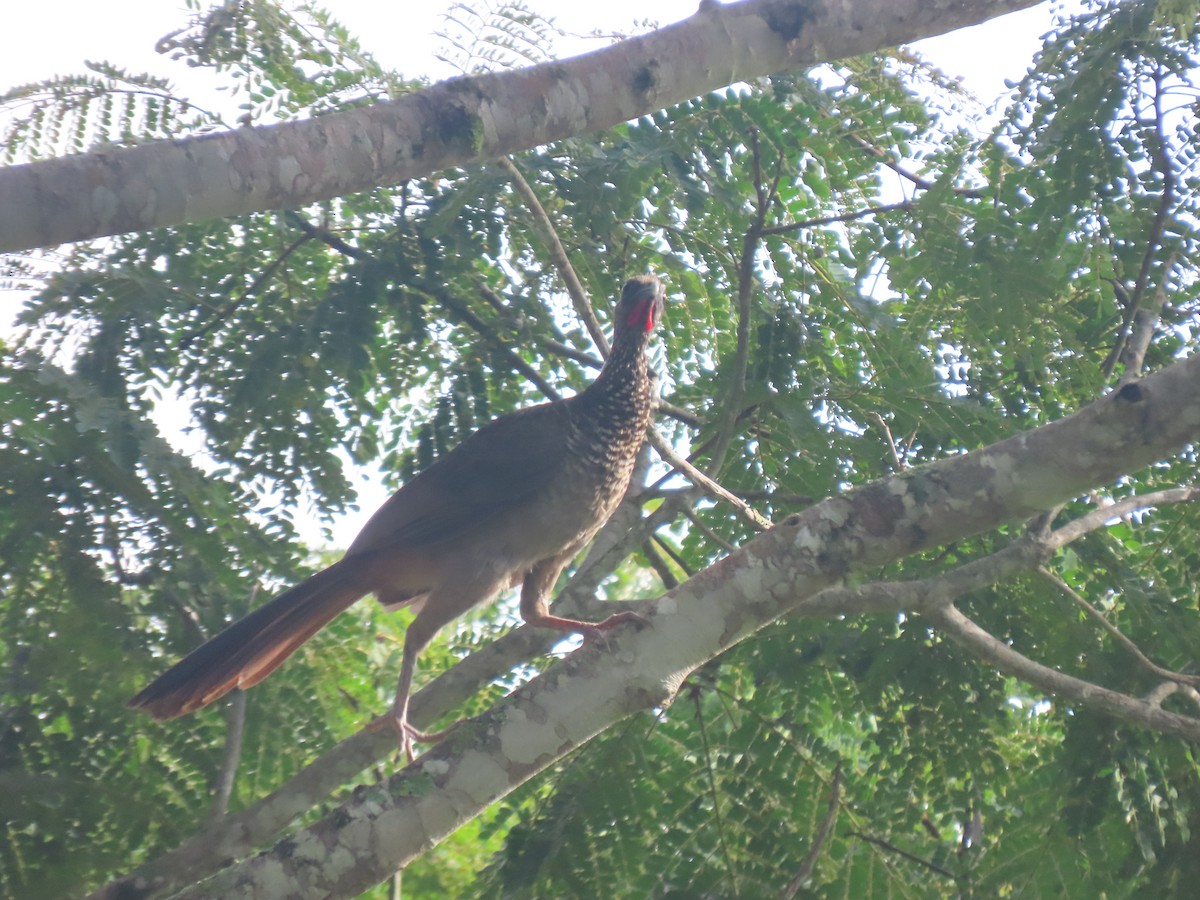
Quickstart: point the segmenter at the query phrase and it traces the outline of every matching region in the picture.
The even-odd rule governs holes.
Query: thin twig
[[[496,331],[470,309],[469,304],[442,287],[411,285],[432,297],[487,341],[506,358],[511,368],[523,375],[549,399],[558,399],[559,395],[556,389],[531,366],[507,345]],[[284,215],[309,237],[321,241],[339,252],[358,260],[368,260],[373,258],[371,254],[349,244],[325,228],[315,225],[293,211],[287,211]]]
[[[206,818],[206,824],[212,824],[227,816],[229,802],[232,796],[242,752],[247,706],[245,691],[240,690],[234,691],[226,710],[226,729],[224,752],[214,791],[214,798]],[[251,589],[247,604],[249,608],[254,608],[260,585],[256,581]]]
[[[603,360],[587,352],[578,350],[559,339],[545,338],[535,335],[533,338],[539,346],[550,352],[574,361],[588,368],[599,369],[603,364]],[[502,316],[511,320],[515,314],[513,308],[503,302],[499,295],[490,287],[485,284],[479,286],[478,290],[481,297]],[[563,334],[552,320],[546,323],[553,332],[561,338]],[[524,332],[519,327],[514,329],[520,333]]]
[[[755,256],[772,198],[762,185],[761,154],[757,131],[750,131],[751,156],[757,200],[755,214],[742,239],[742,247],[737,266],[737,307],[736,348],[728,394],[723,401],[724,413],[717,422],[716,434],[710,454],[708,470],[715,475],[720,472],[734,435],[744,396],[750,349],[751,317]]]
[[[710,798],[712,813],[716,825],[718,842],[721,848],[722,857],[731,882],[733,896],[739,896],[737,871],[732,862],[732,856],[727,842],[723,815],[721,809],[721,794],[716,785],[712,755],[701,698],[701,691],[694,687],[692,693],[696,714],[696,719],[702,746],[705,772]]]
[[[1135,657],[1141,665],[1153,674],[1165,679],[1187,685],[1200,685],[1200,675],[1183,674],[1161,667],[1148,658],[1132,640],[1125,635],[1102,614],[1098,609],[1060,577],[1043,566],[1039,566],[1035,571],[1038,575],[1070,598]]]
[[[424,287],[422,291],[432,297],[445,308],[452,312],[494,346],[507,360],[511,368],[520,373],[540,390],[543,395],[552,400],[560,399],[559,393],[544,377],[501,339],[499,335],[471,310],[468,304],[447,289],[440,287]]]
[[[695,485],[711,496],[729,503],[745,519],[761,531],[771,527],[772,523],[735,495],[729,491],[677,454],[661,434],[652,427],[648,433],[648,440],[663,460],[688,478]]]
[[[1155,254],[1161,246],[1167,218],[1170,210],[1175,201],[1176,174],[1167,150],[1168,140],[1165,131],[1165,118],[1162,105],[1164,69],[1160,66],[1153,77],[1154,89],[1153,107],[1154,111],[1156,143],[1151,156],[1162,180],[1162,193],[1147,239],[1146,246],[1135,283],[1131,299],[1132,306],[1136,309],[1140,305],[1147,288]]]
[[[927,860],[886,841],[857,831],[849,831],[846,836],[854,837],[898,855],[935,873],[951,879],[955,877],[951,872]]]
[[[232,694],[226,710],[226,729],[225,742],[222,760],[214,790],[214,798],[206,817],[206,825],[215,823],[227,816],[229,803],[232,796],[241,757],[246,719],[247,699],[245,690],[235,690]]]
[[[701,534],[713,544],[728,553],[733,553],[737,549],[734,545],[725,540],[702,521],[693,507],[688,507],[683,510],[684,516],[688,519],[692,526],[698,530]]]
[[[1162,106],[1162,81],[1164,73],[1161,67],[1155,73],[1153,80],[1155,88],[1153,105],[1155,120],[1156,145],[1151,152],[1152,166],[1158,170],[1162,181],[1162,193],[1150,227],[1138,272],[1132,290],[1126,295],[1123,288],[1115,286],[1119,299],[1124,297],[1125,314],[1114,345],[1101,366],[1101,371],[1106,377],[1111,374],[1122,354],[1147,288],[1154,258],[1161,245],[1169,212],[1175,201],[1176,174],[1167,151],[1168,141],[1165,133],[1164,114]]]
[[[186,350],[197,340],[205,336],[220,325],[249,299],[255,295],[267,281],[271,279],[293,253],[311,239],[305,235],[293,240],[253,281],[239,296],[230,300],[212,314],[207,321],[179,339],[178,345],[180,349]]]
[[[872,414],[882,429],[891,455],[894,467],[894,471],[903,471],[907,466],[901,459],[891,432],[889,427],[886,421],[880,413],[874,412]]]
[[[798,892],[810,879],[817,860],[833,830],[837,817],[840,801],[840,792],[842,780],[842,768],[840,760],[833,771],[830,787],[830,798],[826,812],[822,819],[809,851],[798,870],[780,894],[781,900],[792,900]]]
[[[1145,362],[1145,358],[1163,312],[1168,302],[1167,283],[1169,275],[1177,260],[1177,254],[1172,252],[1163,270],[1163,276],[1155,291],[1156,303],[1152,305],[1139,305],[1134,312],[1127,337],[1119,355],[1119,361],[1122,367],[1122,373],[1118,383],[1118,388],[1138,379]]]
[[[897,211],[911,209],[914,205],[913,201],[903,201],[895,203],[875,206],[833,215],[824,216],[786,224],[763,227],[759,233],[762,237],[783,235],[791,232],[819,227],[824,225],[847,222],[862,218]]]
[[[516,190],[520,194],[533,217],[535,225],[542,235],[554,265],[562,278],[577,314],[587,329],[593,341],[606,358],[610,348],[606,337],[553,224],[532,187],[509,157],[502,157],[497,161],[510,177]]]
[[[313,223],[293,210],[285,210],[283,215],[286,220],[294,225],[310,238],[317,240],[348,257],[356,259],[365,259],[371,256],[360,248],[347,242],[339,236],[328,229]]]
[[[554,354],[571,360],[581,365],[589,368],[598,369],[603,365],[603,361],[586,352],[577,350],[560,341],[549,339],[537,339],[538,345]]]
[[[899,163],[893,160],[887,152],[875,146],[857,134],[847,131],[843,136],[847,140],[891,170],[917,187],[926,190],[930,190],[935,186],[934,182],[907,169]],[[956,187],[951,190],[956,195],[972,199],[981,199],[984,195],[983,189],[975,188]],[[828,117],[828,111],[824,111]]]

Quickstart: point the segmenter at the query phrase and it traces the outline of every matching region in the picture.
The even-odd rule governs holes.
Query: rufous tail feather
[[[345,567],[339,562],[285,592],[231,625],[168,669],[129,701],[128,707],[143,709],[157,719],[168,719],[188,713],[210,704],[235,688],[246,688],[265,678],[309,638],[362,596],[366,591],[346,578]]]

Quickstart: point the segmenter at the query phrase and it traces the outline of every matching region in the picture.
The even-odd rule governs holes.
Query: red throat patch
[[[649,332],[654,328],[655,320],[654,314],[655,306],[654,298],[634,306],[627,318],[626,324],[630,326],[640,326],[645,332]]]

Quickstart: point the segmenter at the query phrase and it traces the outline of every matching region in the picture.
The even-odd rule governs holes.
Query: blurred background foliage
[[[153,675],[271,591],[317,568],[334,550],[301,541],[302,523],[344,515],[365,475],[391,489],[489,418],[587,384],[600,361],[510,170],[488,164],[294,210],[204,222],[75,246],[52,272],[10,259],[11,281],[38,287],[0,348],[0,892],[11,898],[73,895],[179,843],[210,816],[231,715],[217,708],[165,725],[128,712],[123,702]],[[545,209],[601,319],[625,277],[650,270],[667,281],[671,303],[654,358],[669,411],[657,424],[679,450],[770,519],[898,469],[989,444],[1077,409],[1117,381],[1121,346],[1139,309],[1158,314],[1146,365],[1155,368],[1195,349],[1197,318],[1197,33],[1193,3],[1097,2],[1058,26],[1001,116],[986,120],[964,89],[907,51],[882,53],[738,85],[610,130],[539,148],[512,160]],[[779,894],[802,867],[816,896],[1195,896],[1200,786],[1194,748],[1045,697],[981,664],[915,617],[782,621],[694,674],[669,710],[635,717],[585,746],[412,865],[402,876],[408,897],[755,897]],[[316,8],[255,0],[200,10],[163,48],[229,89],[241,106],[226,118],[116,64],[7,92],[6,156],[19,160],[320,113],[390,97],[419,86],[381,68],[337,22]],[[245,733],[228,809],[243,809],[384,708],[391,694],[405,620],[360,603],[246,698]],[[1160,665],[1187,671],[1200,645],[1200,512],[1180,506],[1138,515],[1077,542],[1049,566]],[[994,634],[1044,664],[1136,695],[1155,683],[1064,594],[1033,575],[965,597],[960,606]],[[681,510],[603,583],[609,597],[651,596],[707,566],[753,534],[728,507],[688,494]],[[520,5],[462,7],[446,55],[470,71],[552,56],[553,23]],[[421,660],[425,679],[513,624],[511,601],[451,628]],[[1008,527],[868,575],[915,579],[985,556],[1013,538]],[[1099,501],[1197,480],[1191,450],[1067,507],[1064,519]],[[655,462],[643,511],[686,487]],[[501,671],[479,709],[517,676]]]

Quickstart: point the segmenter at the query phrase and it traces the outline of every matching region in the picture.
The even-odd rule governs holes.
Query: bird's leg
[[[607,641],[606,632],[618,625],[629,622],[648,625],[649,621],[639,614],[629,611],[615,613],[597,624],[551,615],[548,606],[550,593],[565,564],[552,560],[537,564],[527,575],[522,586],[520,610],[524,621],[531,625],[579,633],[583,636],[584,642]]]
[[[421,732],[408,722],[409,701],[418,657],[442,626],[461,615],[474,606],[490,598],[507,583],[506,574],[486,567],[473,571],[466,567],[455,578],[448,579],[424,599],[419,611],[406,630],[400,674],[390,716],[391,723],[398,735],[401,748],[410,764],[414,759],[413,743],[437,743],[461,724],[461,720],[438,732]]]
[[[402,657],[402,663],[395,696],[390,713],[385,719],[397,733],[401,749],[410,764],[414,759],[413,743],[436,743],[458,724],[444,731],[433,733],[421,732],[408,722],[409,700],[418,657],[443,623],[442,616],[429,616],[430,605],[426,603],[406,631]]]

